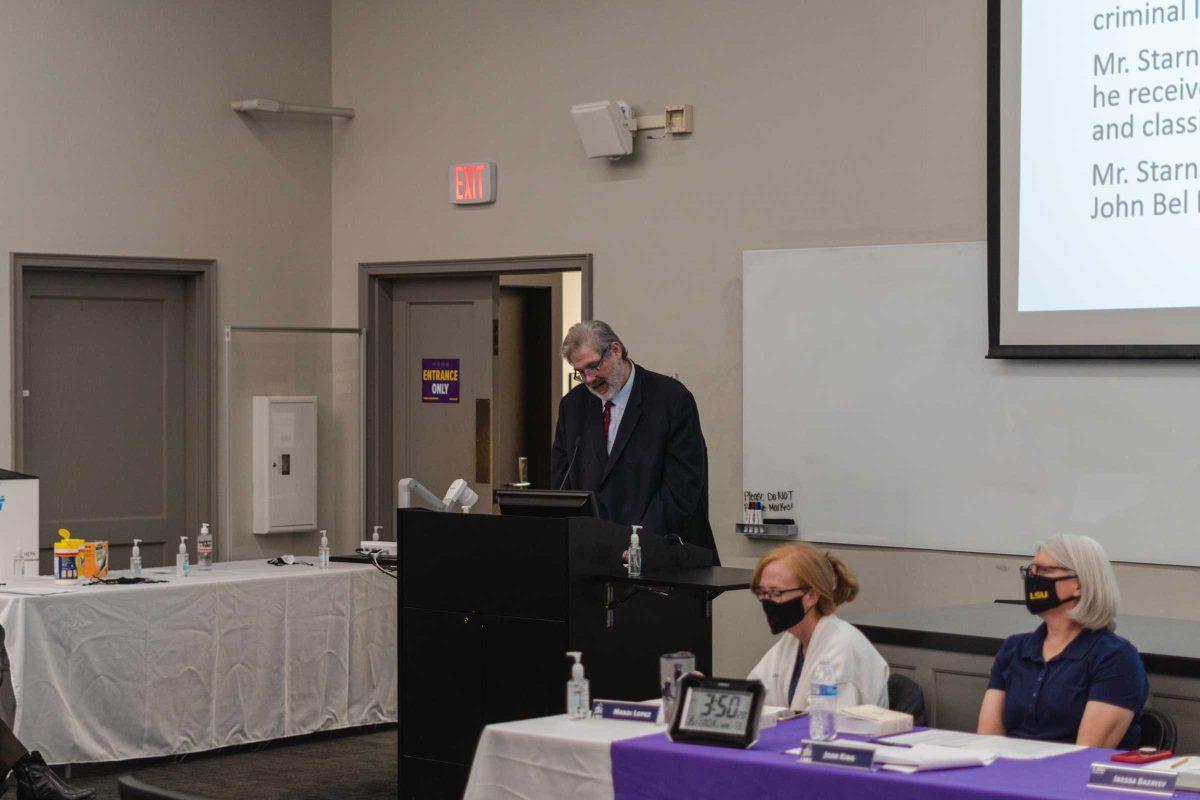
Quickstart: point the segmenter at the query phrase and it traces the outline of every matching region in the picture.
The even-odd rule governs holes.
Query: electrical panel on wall
[[[253,495],[253,533],[258,534],[306,532],[317,530],[317,398],[313,396],[254,396],[252,425]]]

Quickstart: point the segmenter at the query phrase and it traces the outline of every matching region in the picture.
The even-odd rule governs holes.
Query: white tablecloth
[[[275,567],[258,561],[223,563],[179,580],[171,570],[145,570],[145,577],[169,579],[166,584],[86,586],[64,594],[25,597],[4,591],[53,586],[49,578],[0,586],[0,624],[4,627],[16,705],[14,731],[27,747],[40,750],[50,763],[78,763],[170,755],[397,719],[397,584],[372,566],[334,563],[325,571],[306,566]]]
[[[464,800],[613,800],[614,792],[611,771],[610,745],[613,741],[665,732],[666,726],[630,721],[603,719],[574,720],[564,715],[489,725],[483,731],[476,751]]]

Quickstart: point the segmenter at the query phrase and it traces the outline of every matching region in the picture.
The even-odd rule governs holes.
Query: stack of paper
[[[57,585],[50,581],[41,583],[28,582],[0,584],[0,593],[29,596],[45,596],[76,592],[83,588],[85,584]]]
[[[861,705],[839,709],[836,713],[836,729],[840,733],[875,736],[900,733],[911,730],[913,726],[913,719],[912,715],[883,708],[873,705]]]
[[[883,765],[882,769],[906,773],[985,766],[991,763],[994,759],[983,754],[968,752],[959,749],[927,744],[919,744],[909,747],[894,747],[882,746],[875,749],[874,761]]]
[[[1079,745],[987,735],[935,729],[921,731],[887,737],[882,743],[889,745],[934,745],[968,751],[987,757],[997,757],[1016,760],[1035,760],[1075,752],[1085,749]]]
[[[1147,765],[1146,769],[1175,772],[1178,776],[1176,786],[1178,790],[1200,792],[1200,756],[1193,755],[1189,756],[1177,756]]]
[[[873,751],[872,761],[884,769],[907,773],[986,766],[995,759],[982,753],[965,752],[959,749],[923,744],[909,747],[877,745],[855,740],[836,739],[825,744],[835,745],[847,749]],[[805,748],[799,747],[784,751],[788,754],[802,756]]]

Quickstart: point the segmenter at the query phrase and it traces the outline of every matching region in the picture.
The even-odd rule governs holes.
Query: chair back
[[[128,774],[120,777],[118,781],[119,800],[208,800],[198,795],[160,788],[145,783]]]
[[[1141,714],[1141,738],[1139,746],[1151,746],[1158,749],[1174,751],[1177,744],[1178,735],[1175,721],[1165,712],[1157,709],[1145,708]]]
[[[888,685],[889,709],[913,715],[914,725],[923,726],[928,724],[926,713],[925,699],[921,687],[913,680],[903,675],[893,673],[888,677]]]

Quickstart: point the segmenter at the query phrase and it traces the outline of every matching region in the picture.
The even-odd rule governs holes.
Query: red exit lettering
[[[484,164],[455,165],[455,194],[457,200],[462,201],[478,200],[483,198],[483,176]]]

